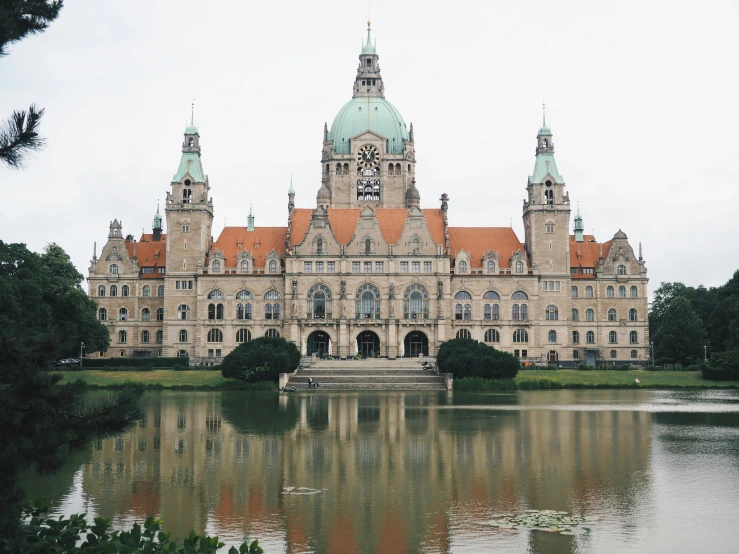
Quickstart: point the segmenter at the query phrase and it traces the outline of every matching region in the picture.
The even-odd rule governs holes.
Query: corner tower
[[[370,22],[368,22],[367,37],[359,56],[359,64],[353,88],[352,99],[342,107],[329,129],[325,124],[322,158],[322,185],[317,198],[317,205],[334,208],[351,208],[364,206],[401,208],[406,206],[406,194],[415,176],[415,156],[413,139],[399,111],[385,99],[385,89],[379,66],[379,57],[372,41]]]

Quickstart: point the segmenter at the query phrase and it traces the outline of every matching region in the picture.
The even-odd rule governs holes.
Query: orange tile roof
[[[571,267],[587,268],[596,268],[601,254],[601,246],[603,258],[606,258],[613,241],[611,240],[604,243],[598,243],[593,235],[583,235],[583,242],[575,242],[575,235],[570,235],[570,263]],[[596,275],[588,275],[580,273],[571,276],[574,278],[594,278]]]
[[[424,209],[423,211],[427,226],[432,239],[437,245],[445,245],[444,234],[444,221],[443,214],[440,209]]]
[[[336,239],[340,244],[345,245],[349,243],[353,237],[360,217],[360,209],[356,208],[342,209],[336,209],[330,208],[328,212],[331,229]]]
[[[294,208],[292,216],[291,245],[301,244],[308,230],[312,215],[312,210],[310,209]]]
[[[500,255],[499,263],[501,268],[509,268],[511,255],[518,250],[524,250],[524,245],[520,242],[512,228],[508,227],[449,227],[451,256],[455,257],[459,251],[463,250],[471,256],[471,268],[482,268],[482,258],[489,249]]]
[[[153,241],[153,234],[142,234],[140,239],[136,244],[136,255],[139,268],[148,267],[160,268],[166,266],[166,234],[162,234],[160,241]],[[153,273],[149,274],[141,273],[140,278],[163,278],[163,274],[158,274],[155,268]],[[129,257],[133,258],[134,248],[134,242],[125,242],[126,247]]]
[[[376,210],[376,215],[379,225],[381,233],[386,242],[393,245],[397,244],[403,232],[408,216],[408,209],[404,208],[381,208]]]
[[[287,231],[287,227],[257,227],[252,231],[248,231],[246,227],[225,227],[211,249],[211,253],[217,249],[225,255],[225,268],[237,266],[237,256],[240,250],[246,250],[252,253],[253,259],[254,268],[264,268],[266,260],[266,255],[274,249],[283,258],[285,254],[285,242]]]

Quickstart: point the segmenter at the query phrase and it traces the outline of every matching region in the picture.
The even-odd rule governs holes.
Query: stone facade
[[[94,254],[88,277],[89,289],[111,331],[111,349],[104,356],[188,356],[191,363],[216,363],[241,342],[266,334],[282,336],[296,343],[304,354],[404,356],[433,355],[444,340],[468,336],[537,363],[579,364],[645,363],[649,356],[647,309],[647,271],[640,250],[638,258],[621,230],[604,244],[583,233],[582,217],[576,215],[574,233],[570,234],[570,198],[556,164],[551,130],[544,123],[538,133],[534,171],[529,179],[523,207],[524,243],[507,227],[463,228],[448,225],[449,196],[442,194],[439,208],[422,210],[416,181],[413,125],[408,130],[398,111],[385,98],[378,57],[369,37],[362,51],[352,100],[341,109],[330,129],[325,125],[320,180],[315,209],[296,208],[292,184],[288,193],[287,227],[255,227],[251,213],[247,227],[226,227],[215,242],[211,235],[214,209],[208,180],[202,168],[199,132],[193,123],[186,128],[181,160],[165,202],[166,234],[162,233],[162,220],[157,211],[151,234],[124,238],[120,222],[112,221],[109,236],[99,258]]]

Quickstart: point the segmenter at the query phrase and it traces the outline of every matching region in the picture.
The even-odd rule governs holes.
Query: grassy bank
[[[700,372],[694,371],[646,371],[642,370],[622,371],[595,370],[591,371],[575,370],[521,370],[515,379],[505,379],[497,381],[479,378],[470,378],[454,379],[454,390],[526,390],[549,389],[589,389],[650,388],[654,389],[711,388],[739,388],[739,381],[713,381],[703,379]],[[637,378],[641,383],[636,383]]]
[[[136,383],[151,389],[192,389],[215,390],[260,390],[277,391],[277,384],[271,382],[243,383],[237,380],[224,378],[219,371],[192,370],[188,371],[160,370],[142,371],[116,371],[85,370],[81,371],[69,371],[63,372],[63,382],[70,382],[81,378],[92,388],[120,388],[129,383]]]

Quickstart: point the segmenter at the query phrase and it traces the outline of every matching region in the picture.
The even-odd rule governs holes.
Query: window
[[[463,260],[459,262],[459,268],[458,266],[459,272],[460,273],[467,273],[467,262]]]
[[[236,343],[238,344],[250,341],[251,339],[251,334],[249,330],[247,329],[239,329],[236,334]]]
[[[617,314],[616,309],[612,308],[611,307],[608,311],[607,315],[608,321],[612,322],[617,321]]]
[[[380,315],[381,297],[379,289],[375,285],[369,284],[363,284],[357,291],[355,297],[355,315],[356,319],[379,319]]]
[[[575,267],[571,267],[571,273],[572,275],[576,275],[580,273],[579,268]]]
[[[622,285],[618,287],[618,295],[621,299],[622,298],[626,297],[626,287]]]
[[[367,273],[371,273],[372,271],[372,262],[370,261],[365,261],[364,264],[364,272]]]
[[[637,350],[631,350],[630,356],[632,359],[636,359],[638,357]]]
[[[573,350],[573,359],[579,359],[579,351],[577,350]]]
[[[179,342],[186,343],[188,340],[188,335],[187,330],[183,330],[185,329],[179,331]]]
[[[207,338],[207,342],[211,343],[218,342],[223,342],[223,332],[219,329],[211,329],[208,333]]]
[[[630,297],[635,298],[639,297],[638,296],[638,287],[636,286],[631,286],[630,289]]]
[[[579,313],[578,309],[573,308],[572,311],[572,318],[571,316],[572,321],[579,321]]]
[[[270,304],[269,302],[276,300],[281,300],[281,294],[275,290],[271,290],[265,294],[264,298],[266,302],[264,307],[265,309],[265,319],[272,320],[280,320],[280,311],[281,311],[279,303]]]
[[[160,307],[156,311],[156,321],[163,321],[164,319],[164,309]]]
[[[141,333],[141,343],[149,343],[150,341],[150,332],[147,330],[143,330]]]
[[[625,265],[619,265],[617,268],[617,274],[620,275],[625,275],[627,274]]]
[[[281,336],[280,335],[277,329],[268,329],[265,334],[266,337],[273,338],[278,338]]]
[[[594,311],[592,308],[588,308],[586,311],[586,321],[590,321],[590,322],[594,321]]]
[[[110,295],[111,297],[115,297],[119,296],[117,294],[118,290],[116,285],[111,285],[110,288]]]
[[[515,265],[515,272],[518,273],[523,273],[523,262],[521,261],[517,261]]]
[[[465,291],[459,291],[459,292],[455,294],[455,300],[471,300],[472,298],[469,292]]]
[[[546,320],[558,320],[558,309],[557,307],[553,305],[549,305],[546,309]]]
[[[327,270],[329,273],[333,273],[336,271],[335,267],[335,263],[334,261],[330,261],[328,262],[327,263]]]
[[[471,320],[471,305],[469,304],[465,304],[464,307],[464,320],[467,321]]]
[[[610,331],[609,334],[609,343],[612,344],[616,344],[617,342],[617,335],[616,331]]]
[[[238,300],[249,300],[253,299],[253,296],[251,292],[247,290],[242,290],[238,292],[237,293],[235,297]]]
[[[150,309],[148,308],[143,308],[141,312],[141,320],[144,321],[150,321]]]
[[[355,273],[359,273],[360,271],[360,262],[356,261],[357,262],[352,262],[352,272]]]
[[[163,342],[163,331],[161,330],[157,330],[156,333],[156,339],[155,339],[157,344],[162,344]]]
[[[495,329],[490,329],[485,332],[484,339],[485,343],[496,343],[500,342],[500,337],[499,332]]]
[[[121,293],[122,292],[121,296],[126,297],[128,297],[130,294],[130,288],[128,285],[124,285],[123,284]]]
[[[308,305],[307,312],[309,318],[320,319],[332,318],[332,293],[328,286],[321,284],[316,284],[309,289],[307,295],[307,301]]]
[[[164,293],[165,289],[164,285],[159,285],[157,288],[157,296],[160,297],[164,297]]]
[[[463,305],[461,304],[456,304],[455,309],[455,319],[458,320],[462,320],[463,316]]]
[[[404,306],[404,319],[428,319],[429,315],[429,295],[427,289],[421,285],[411,285],[405,290],[403,298]]]
[[[460,329],[456,334],[456,338],[460,339],[471,339],[471,333],[466,329]]]
[[[101,321],[106,321],[107,319],[107,312],[106,308],[105,308],[100,307],[98,311],[98,319]]]
[[[162,267],[158,267],[157,269],[157,273],[160,274],[165,274],[165,269],[167,268]]]
[[[580,335],[578,331],[573,331],[572,334],[572,342],[575,344],[579,344],[580,340]]]
[[[376,262],[375,267],[375,272],[378,273],[383,273],[384,271],[384,262]]]
[[[400,262],[401,272],[404,273],[408,273],[409,271],[409,265],[407,261],[405,262]]]
[[[594,268],[583,268],[583,274],[592,275],[594,274]]]
[[[586,343],[589,344],[595,344],[595,335],[593,331],[587,331],[586,336]]]
[[[513,338],[513,342],[516,343],[527,343],[528,341],[528,334],[526,330],[522,329],[518,329],[514,331]]]
[[[316,273],[324,273],[324,263],[323,261],[320,261],[316,262]]]
[[[571,297],[573,298],[577,298],[578,296],[578,287],[576,286],[572,286],[571,289]]]
[[[586,294],[585,295],[586,298],[592,298],[593,296],[593,287],[591,286],[587,286],[585,290]]]
[[[638,335],[637,331],[631,331],[629,337],[629,342],[632,344],[637,344],[638,342]]]
[[[117,264],[111,264],[110,269],[110,273],[113,274],[117,274],[119,273]]]
[[[561,282],[559,281],[543,281],[543,290],[547,291],[558,291],[560,290]]]
[[[207,299],[212,300],[223,300],[225,299],[225,295],[219,290],[213,290],[208,294]]]
[[[190,307],[186,305],[183,304],[178,307],[178,319],[181,320],[186,320],[190,319],[189,317],[190,311]]]
[[[617,351],[615,350],[610,350],[610,358],[614,359],[617,358]]]
[[[514,300],[528,300],[528,297],[526,293],[522,291],[516,291],[518,292],[514,292],[511,298]]]
[[[126,321],[127,319],[128,313],[126,308],[120,308],[119,313],[119,320],[122,321]]]
[[[521,320],[523,321],[527,321],[528,319],[528,306],[525,304],[521,304]]]
[[[275,260],[270,260],[268,266],[268,271],[271,273],[276,273],[277,271],[277,261]]]
[[[177,357],[188,357],[188,354],[186,350],[178,350],[177,355]]]
[[[182,233],[187,233],[190,231],[190,227],[189,224],[182,224]]]
[[[455,306],[455,319],[468,321],[471,320],[471,304],[467,303],[464,304],[460,303]],[[467,301],[472,299],[470,293],[466,291],[460,291],[454,295],[455,300]]]
[[[555,330],[550,330],[548,333],[548,341],[551,343],[556,343],[557,336]]]
[[[126,343],[127,341],[127,332],[124,330],[120,330],[118,334],[118,342],[121,343]]]
[[[217,273],[221,271],[221,264],[220,260],[213,260],[211,265],[213,273]],[[185,246],[186,248],[186,243]]]
[[[312,262],[304,262],[304,273],[312,273]]]
[[[546,226],[546,232],[549,233],[554,233],[554,224],[551,223],[547,223]]]
[[[249,261],[247,260],[241,260],[240,265],[240,271],[243,272],[248,272],[249,270]]]
[[[609,298],[613,298],[614,296],[614,287],[612,286],[608,286],[606,290],[606,296]]]
[[[106,292],[106,287],[103,285],[99,285],[97,290],[99,291],[97,293],[99,297],[104,297]]]
[[[496,321],[500,319],[500,309],[498,304],[484,304],[484,320],[492,320]]]
[[[145,285],[143,288],[143,296],[146,297],[150,297],[151,295],[151,288],[149,285]]]
[[[637,310],[634,308],[630,308],[628,314],[629,312],[629,321],[633,322],[637,321]]]
[[[520,308],[519,304],[513,304],[512,307],[512,320],[516,321],[521,319],[520,318]]]
[[[216,319],[220,320],[224,319],[224,305],[219,303],[216,307]]]
[[[412,272],[415,273],[420,273],[420,262],[412,262]]]
[[[432,271],[432,262],[428,261],[425,261],[424,264],[424,273],[431,273]]]

